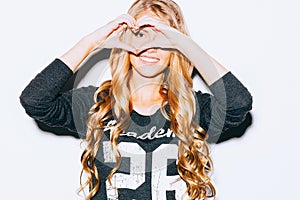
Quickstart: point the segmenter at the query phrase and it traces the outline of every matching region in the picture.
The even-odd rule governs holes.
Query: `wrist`
[[[93,45],[89,38],[85,37],[82,38],[82,39],[77,42],[74,46],[61,56],[58,58],[61,60],[73,71],[76,71],[79,65],[93,50]]]
[[[108,35],[109,35],[110,31],[109,27],[105,26],[103,27],[101,27],[93,32],[92,32],[84,37],[83,39],[82,37],[83,43],[85,43],[91,50],[92,51],[100,47]]]
[[[102,43],[102,41],[97,40],[93,34],[88,34],[90,35],[85,36],[79,41],[79,45],[83,47],[83,48],[87,50],[87,53],[90,53],[99,47]]]
[[[190,48],[190,38],[188,36],[181,34],[175,34],[177,35],[173,36],[172,42],[173,40],[173,46],[180,52],[187,57],[188,57],[188,52],[186,50]]]

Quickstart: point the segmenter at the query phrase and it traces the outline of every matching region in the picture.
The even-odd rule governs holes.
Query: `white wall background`
[[[177,0],[185,15],[192,38],[205,50],[233,72],[248,88],[254,97],[253,116],[253,124],[242,138],[229,141],[214,147],[212,154],[215,165],[214,181],[217,188],[218,200],[287,199],[298,199],[298,185],[300,162],[298,154],[300,150],[300,137],[298,123],[299,84],[297,78],[300,71],[299,52],[300,36],[300,3],[296,0],[281,1],[277,0],[209,0]],[[0,13],[1,35],[0,39],[1,59],[1,129],[0,152],[1,156],[0,175],[0,199],[59,200],[80,199],[75,192],[79,185],[79,174],[81,167],[79,161],[81,153],[80,141],[69,137],[58,137],[38,129],[33,120],[26,115],[17,98],[31,79],[49,63],[68,49],[83,36],[101,26],[126,11],[132,1],[117,0],[111,1],[76,1],[66,0],[62,1],[12,0],[1,2]]]

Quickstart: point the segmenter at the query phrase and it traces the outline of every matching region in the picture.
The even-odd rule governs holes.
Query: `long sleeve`
[[[93,103],[93,97],[96,87],[91,86],[67,91],[68,92],[61,93],[62,89],[73,73],[64,62],[58,59],[56,59],[51,63],[31,81],[27,87],[21,92],[20,101],[26,112],[31,117],[52,127],[62,127],[67,129],[72,132],[77,133],[76,137],[85,135],[85,124],[88,111]]]
[[[199,122],[200,126],[208,132],[209,138],[217,138],[223,133],[229,129],[235,127],[239,126],[245,119],[247,114],[252,108],[252,96],[244,85],[230,72],[229,72],[221,78],[212,84],[209,88],[213,94],[211,95],[206,93],[196,92],[196,96],[198,100],[200,116]]]

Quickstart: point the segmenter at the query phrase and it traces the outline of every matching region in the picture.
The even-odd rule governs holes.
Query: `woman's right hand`
[[[92,46],[91,51],[93,51],[99,48],[121,48],[129,50],[132,48],[128,44],[120,42],[119,37],[120,33],[126,29],[127,27],[133,29],[138,29],[138,27],[135,20],[131,15],[127,14],[123,14],[111,21],[102,27],[101,27],[85,37],[86,40],[90,41]]]
[[[99,48],[121,48],[125,49],[130,50],[130,45],[124,43],[120,43],[118,35],[127,27],[135,29],[137,26],[134,18],[128,14],[123,14],[118,17],[110,22],[91,33],[84,37],[75,45],[58,59],[62,60],[74,73],[82,62],[90,53]]]

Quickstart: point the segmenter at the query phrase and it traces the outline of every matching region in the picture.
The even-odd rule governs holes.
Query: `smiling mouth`
[[[148,64],[154,64],[159,62],[161,60],[159,58],[153,57],[144,56],[140,56],[139,58],[143,63]]]

